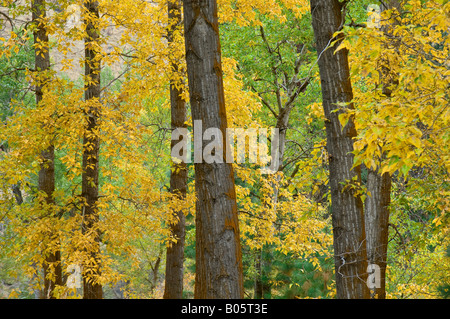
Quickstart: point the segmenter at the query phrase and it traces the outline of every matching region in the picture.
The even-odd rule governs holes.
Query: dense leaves
[[[2,0],[0,11],[0,298],[43,298],[45,267],[48,280],[55,280],[56,262],[62,266],[64,283],[51,291],[55,298],[81,298],[84,289],[68,284],[78,266],[87,283],[94,280],[103,286],[103,298],[162,298],[164,289],[164,265],[167,246],[176,241],[169,226],[177,222],[176,212],[183,211],[186,216],[183,297],[193,298],[195,271],[195,201],[194,164],[187,163],[188,183],[186,199],[170,193],[171,145],[170,83],[182,89],[184,101],[189,101],[183,24],[173,27],[171,43],[167,41],[168,20],[167,1],[99,0],[99,18],[88,13],[82,0],[46,1],[47,17],[39,22],[48,29],[51,69],[47,73],[36,68],[34,52],[47,48],[32,38],[37,24],[31,22],[31,1]],[[233,164],[242,254],[244,298],[332,298],[336,296],[329,169],[318,62],[320,54],[314,41],[309,1],[274,1],[218,0],[225,102],[228,126],[232,128],[283,128],[284,136],[282,163],[274,175],[261,175],[262,159]],[[348,50],[354,109],[339,104],[339,120],[343,128],[350,118],[355,124],[354,167],[362,167],[361,180],[348,180],[343,189],[353,188],[362,201],[372,195],[366,188],[368,169],[376,169],[392,177],[386,283],[387,298],[449,298],[450,273],[449,242],[450,181],[449,36],[449,0],[401,1],[402,10],[384,10],[379,17],[368,11],[370,1],[351,0],[346,4],[343,26],[334,36],[343,42],[330,41],[328,51]],[[100,218],[86,231],[82,188],[83,162],[83,138],[86,134],[86,115],[95,110],[99,125],[88,133],[100,141],[97,214]],[[83,41],[89,21],[100,30],[96,41],[87,41],[87,48],[98,52],[101,62],[100,99],[85,100],[85,88],[93,84],[91,77],[85,75],[85,49]],[[47,195],[39,191],[39,172],[42,166],[41,153],[52,145],[54,149],[55,182],[54,203],[43,204]],[[43,96],[38,106],[35,102],[35,86],[44,81]],[[58,250],[61,254],[60,261],[49,262],[48,256]],[[192,119],[188,111],[186,127],[192,132]],[[178,64],[177,72],[169,67],[170,63]],[[98,248],[94,233],[100,236]]]

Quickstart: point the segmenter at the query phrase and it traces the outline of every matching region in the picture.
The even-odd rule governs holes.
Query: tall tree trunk
[[[380,268],[379,286],[371,290],[371,298],[386,299],[386,275],[389,219],[389,213],[391,185],[391,177],[389,173],[379,174],[379,168],[374,169],[368,168],[367,190],[371,195],[366,198],[365,209],[365,217],[368,260],[369,264],[377,264]],[[393,87],[398,81],[397,75],[390,71],[389,62],[385,60],[379,71],[380,82],[382,85],[382,92],[387,98],[391,97]],[[381,12],[395,8],[400,12],[401,6],[399,1],[393,0],[387,0],[382,3]],[[381,26],[383,32],[387,34],[392,33],[391,26],[389,23]],[[395,46],[395,42],[389,44]]]
[[[334,246],[334,255],[337,297],[342,299],[369,298],[369,291],[366,283],[367,273],[367,258],[363,204],[360,197],[356,196],[352,187],[343,187],[354,179],[360,181],[360,168],[352,169],[353,163],[353,139],[357,134],[352,120],[342,129],[338,118],[339,112],[335,112],[339,107],[337,103],[348,103],[349,108],[354,107],[351,103],[353,95],[349,72],[348,59],[348,52],[344,49],[334,53],[334,48],[328,49],[334,33],[342,27],[345,19],[342,13],[342,4],[337,0],[311,0],[312,25],[314,30],[321,84],[327,139],[327,149],[329,156],[329,165],[332,219]]]
[[[185,218],[184,211],[180,209],[175,212],[177,220],[171,227],[171,234],[176,239],[176,243],[172,243],[167,249],[166,260],[165,288],[163,298],[166,299],[181,299],[183,290],[183,269],[184,255],[185,233]],[[186,128],[187,115],[186,108],[186,104],[182,96],[183,91],[182,88],[177,88],[175,81],[171,80],[170,85],[171,119],[171,126],[172,130],[179,128]],[[170,178],[170,192],[181,199],[186,198],[187,186],[187,165],[183,162],[172,164],[172,170]],[[168,36],[169,48],[175,44],[173,41],[173,34],[177,27],[182,23],[181,18],[181,2],[177,0],[172,1],[168,0],[168,13],[169,21]],[[177,61],[171,60],[170,62],[171,68],[174,73],[180,72]],[[171,146],[172,148],[181,141],[172,139]]]
[[[95,263],[83,264],[83,299],[101,299],[103,296],[101,284],[97,280],[100,275],[100,233],[98,229],[99,214],[97,205],[99,190],[99,152],[100,144],[99,131],[100,103],[100,76],[101,56],[97,49],[100,33],[98,25],[99,17],[98,1],[92,0],[87,0],[84,2],[85,10],[85,22],[86,27],[85,46],[85,83],[85,100],[88,104],[85,116],[87,121],[83,141],[83,152],[82,165],[83,169],[82,178],[82,196],[84,200],[84,204],[82,208],[83,219],[82,230],[84,234],[91,236],[93,243],[92,248],[86,253]]]
[[[34,33],[35,55],[35,69],[38,77],[35,90],[36,104],[38,108],[43,100],[43,89],[48,79],[48,73],[50,69],[50,64],[49,41],[45,23],[46,15],[46,8],[44,0],[34,0],[32,3],[32,18],[33,22],[36,26]],[[54,217],[54,198],[53,194],[55,190],[54,146],[51,145],[40,153],[42,162],[39,173],[38,186],[39,191],[45,194],[45,201],[44,206],[47,211],[45,215],[50,218]],[[45,251],[45,260],[43,265],[44,275],[44,290],[41,298],[54,298],[53,293],[56,285],[62,285],[62,269],[60,251],[59,249],[49,251]],[[60,242],[55,230],[50,229],[46,239],[48,243],[48,247],[54,246],[53,242]],[[54,276],[54,280],[48,278]]]
[[[233,168],[231,164],[225,162],[226,156],[226,147],[220,150],[216,149],[215,157],[221,157],[222,163],[208,163],[204,161],[195,164],[195,185],[197,198],[196,207],[196,261],[195,298],[243,298],[243,284],[242,261]],[[226,145],[226,133],[227,123],[222,74],[221,57],[216,0],[184,0],[184,23],[187,67],[192,115],[192,121],[201,120],[202,128],[194,126],[194,135],[202,135],[207,128],[218,128],[222,134],[222,146]]]

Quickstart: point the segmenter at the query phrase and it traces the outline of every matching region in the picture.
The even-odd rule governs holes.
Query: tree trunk
[[[101,299],[103,295],[101,284],[97,281],[100,274],[100,233],[97,227],[99,219],[99,215],[97,203],[99,190],[99,154],[100,140],[99,136],[100,98],[100,74],[101,58],[100,54],[96,49],[97,45],[91,45],[99,40],[100,32],[98,25],[99,16],[98,1],[92,0],[86,0],[84,4],[86,12],[85,21],[86,26],[85,49],[85,80],[87,84],[85,86],[85,100],[88,105],[85,111],[86,125],[83,141],[83,152],[82,165],[83,169],[82,178],[82,196],[85,202],[82,208],[83,220],[82,228],[83,234],[91,236],[93,244],[89,251],[87,251],[88,259],[92,259],[95,263],[83,264],[83,299]]]
[[[197,198],[196,207],[196,261],[195,298],[243,298],[243,284],[242,261],[233,168],[231,164],[225,162],[226,156],[226,146],[220,150],[216,150],[215,157],[219,156],[223,162],[218,161],[210,163],[203,161],[195,164],[195,185]],[[221,52],[218,27],[217,6],[216,0],[185,0],[184,5],[184,19],[186,54],[190,98],[193,121],[201,120],[202,127],[198,133],[194,125],[194,136],[201,134],[208,128],[218,128],[222,134],[222,146],[226,145],[226,132],[227,124],[221,62]]]
[[[256,275],[254,283],[254,299],[261,299],[270,298],[272,294],[272,288],[271,279],[269,276],[272,266],[272,259],[271,253],[274,247],[264,245],[264,246],[256,250],[255,263],[255,267]]]
[[[255,263],[255,271],[256,273],[254,285],[254,299],[261,299],[263,298],[263,294],[262,265],[262,248],[256,250]]]
[[[388,173],[380,174],[372,169],[368,169],[367,191],[370,192],[371,196],[367,196],[365,206],[365,217],[368,260],[368,264],[377,264],[380,268],[380,286],[371,291],[371,298],[377,297],[379,299],[386,299],[385,283],[386,283],[385,277],[387,261],[388,234],[390,197],[391,183],[391,177]]]
[[[34,32],[35,56],[35,67],[38,77],[35,89],[36,104],[38,108],[43,100],[43,89],[48,79],[47,73],[50,69],[50,64],[49,41],[47,31],[45,24],[46,13],[45,0],[34,0],[32,3],[32,17],[33,23],[37,26]],[[45,193],[45,203],[42,204],[48,211],[46,215],[50,218],[54,217],[54,199],[53,194],[55,190],[54,146],[50,145],[49,147],[41,152],[41,157],[42,163],[40,167],[38,183],[38,191]],[[44,290],[41,298],[54,298],[53,293],[56,285],[62,285],[62,269],[60,252],[59,248],[43,252],[45,255],[45,260],[43,265],[44,275]],[[59,239],[56,233],[50,229],[48,234],[45,235],[49,247],[53,246],[52,242],[57,242],[59,247]],[[48,279],[53,275],[55,280]]]
[[[328,49],[329,44],[333,41],[333,34],[343,26],[345,17],[341,13],[342,5],[338,0],[311,0],[312,25],[314,30],[321,84],[327,139],[327,149],[329,156],[329,178],[330,182],[332,219],[334,246],[334,254],[337,298],[351,299],[360,298],[369,298],[369,291],[366,283],[367,275],[367,259],[363,205],[360,197],[355,196],[355,190],[351,187],[344,187],[348,182],[353,180],[360,181],[360,172],[359,168],[352,169],[353,163],[353,139],[357,134],[352,120],[342,129],[338,118],[339,112],[335,112],[339,107],[337,103],[349,103],[347,107],[353,108],[351,103],[353,96],[348,63],[348,52],[344,49],[334,53],[334,48]]]
[[[184,255],[185,233],[185,216],[184,211],[180,209],[175,212],[177,222],[171,225],[171,234],[176,239],[176,243],[172,243],[167,249],[166,260],[166,266],[164,299],[181,299],[183,290],[183,269]],[[175,82],[171,79],[170,84],[171,120],[171,126],[172,130],[179,128],[186,128],[187,115],[186,112],[186,104],[182,97],[183,92],[182,88],[177,88]],[[172,170],[170,180],[170,192],[181,199],[186,198],[187,186],[187,166],[185,162],[179,163],[172,163]],[[181,4],[179,0],[172,1],[168,0],[168,10],[169,24],[168,37],[169,47],[173,45],[173,34],[176,29],[181,23]],[[174,73],[180,72],[178,65],[175,61],[171,60],[170,65]],[[172,149],[180,140],[172,140],[171,145]]]
[[[371,290],[371,298],[386,299],[386,294],[385,288],[386,284],[386,272],[387,260],[389,213],[391,185],[391,177],[389,173],[379,174],[379,167],[375,170],[368,168],[367,190],[372,194],[366,198],[366,232],[368,260],[369,264],[377,264],[380,268],[380,286]],[[385,61],[379,71],[380,82],[382,85],[382,92],[387,98],[391,97],[393,87],[398,83],[398,76],[392,72],[389,67],[389,61]],[[395,8],[400,12],[401,4],[395,0],[386,0],[381,7],[381,12]],[[387,34],[392,33],[391,25],[387,24],[380,27]],[[390,45],[396,46],[395,39]]]

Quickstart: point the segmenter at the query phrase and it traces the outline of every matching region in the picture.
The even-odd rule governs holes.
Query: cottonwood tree
[[[183,271],[184,255],[185,233],[185,213],[183,209],[177,209],[175,212],[175,220],[171,225],[171,234],[176,242],[170,242],[170,246],[167,248],[166,261],[165,284],[164,299],[181,299],[183,291]],[[178,76],[174,76],[170,81],[171,128],[174,135],[179,128],[186,128],[187,114],[187,110],[186,103],[183,97],[183,85],[176,80]],[[180,27],[182,23],[181,14],[181,1],[177,0],[169,0],[168,3],[168,40],[170,65],[171,71],[182,78],[184,77],[184,73],[178,62],[170,52],[174,45],[180,45],[174,39],[174,33],[180,31]],[[187,165],[185,161],[172,162],[170,181],[170,191],[178,200],[182,200],[186,198],[187,186]],[[187,141],[180,141],[178,138],[171,141],[171,150],[177,143],[187,143]]]
[[[44,0],[36,0],[31,3],[32,17],[32,21],[34,24],[34,37],[36,82],[35,87],[36,104],[38,108],[42,104],[45,84],[49,81],[50,61],[50,53],[48,33],[46,23],[46,5]],[[44,197],[41,202],[43,211],[42,218],[46,218],[50,219],[55,217],[55,202],[53,194],[55,190],[55,149],[51,137],[47,139],[50,145],[46,145],[46,149],[41,152],[41,162],[38,181],[38,189]],[[59,247],[59,240],[56,229],[50,228],[46,237],[44,240],[48,247],[42,252],[45,256],[45,260],[43,264],[44,276],[44,289],[41,298],[54,298],[53,293],[56,285],[62,286],[63,282],[61,259],[61,255]],[[42,128],[48,131],[47,127]]]
[[[83,140],[82,169],[82,196],[83,200],[82,211],[83,220],[82,229],[83,234],[87,236],[91,242],[86,252],[87,257],[83,265],[83,299],[101,299],[103,296],[102,286],[98,281],[100,274],[100,230],[98,229],[99,215],[98,203],[99,195],[99,150],[100,146],[99,129],[99,123],[101,108],[100,94],[101,92],[100,74],[101,68],[101,55],[99,51],[99,40],[100,36],[99,21],[99,1],[91,0],[84,1],[84,21],[86,32],[84,40],[85,52],[85,61],[84,65],[85,69],[85,118],[86,124]]]
[[[379,287],[375,286],[371,291],[371,298],[386,299],[386,272],[388,248],[389,226],[389,218],[390,210],[392,178],[389,172],[381,173],[380,160],[377,167],[367,169],[368,173],[367,178],[367,189],[368,195],[365,201],[365,224],[367,244],[368,263],[379,266]],[[382,89],[382,93],[386,98],[390,98],[395,87],[398,82],[398,75],[390,69],[396,69],[393,65],[395,61],[390,55],[380,58],[379,79]],[[381,11],[382,13],[380,27],[387,37],[393,38],[391,22],[397,24],[401,19],[399,15],[401,7],[399,1],[388,1],[381,3]],[[386,42],[384,47],[388,50],[396,47],[396,40]],[[384,157],[385,153],[380,155]],[[395,13],[392,9],[396,9]]]
[[[353,167],[353,140],[356,136],[355,124],[351,120],[342,128],[338,116],[341,107],[352,108],[353,93],[350,78],[348,59],[348,51],[344,49],[337,52],[330,46],[333,41],[342,41],[341,37],[336,38],[335,33],[343,27],[345,16],[342,11],[346,4],[337,0],[311,0],[311,6],[312,22],[317,50],[326,130],[329,167],[329,180],[331,195],[331,203],[336,284],[336,297],[345,299],[364,298],[369,298],[369,290],[366,284],[367,258],[364,216],[362,199],[357,193],[360,182],[360,167]]]
[[[196,261],[195,298],[243,298],[243,284],[242,261],[233,168],[231,164],[226,162],[226,150],[223,146],[221,150],[216,147],[214,157],[222,159],[222,163],[213,162],[209,163],[205,162],[195,163],[196,217]],[[184,24],[187,68],[192,120],[202,120],[202,130],[196,133],[194,125],[194,133],[203,136],[204,131],[209,128],[215,128],[220,130],[222,134],[213,138],[221,138],[222,145],[226,145],[225,141],[227,124],[226,111],[224,95],[221,54],[216,0],[201,1],[197,0],[186,0],[184,4]],[[204,141],[202,145],[202,151],[208,143]]]
[[[354,118],[358,133],[355,143],[355,165],[363,164],[369,169],[368,192],[366,200],[366,224],[372,227],[367,228],[368,258],[380,266],[380,287],[373,291],[380,298],[384,298],[385,281],[390,281],[395,290],[399,288],[394,283],[399,274],[394,271],[391,279],[386,278],[384,269],[387,257],[395,264],[399,257],[392,244],[392,255],[386,256],[388,222],[391,229],[391,241],[399,240],[401,249],[407,254],[406,245],[414,246],[419,257],[423,238],[412,243],[411,238],[404,240],[397,216],[406,206],[418,211],[439,212],[446,204],[434,190],[439,189],[445,192],[446,187],[434,182],[432,187],[426,180],[432,176],[435,181],[443,180],[436,177],[445,172],[446,163],[442,156],[446,151],[448,134],[444,133],[448,122],[448,92],[448,36],[448,20],[445,15],[450,4],[439,1],[432,1],[420,3],[412,1],[384,1],[379,4],[382,10],[378,28],[349,28],[344,31],[346,37],[341,47],[351,48],[351,72],[355,85],[355,109],[342,114],[343,119]],[[391,204],[395,208],[389,212],[386,206],[389,193],[386,186],[387,176],[392,176]],[[438,221],[443,215],[434,212]],[[414,263],[409,255],[407,263]],[[404,204],[399,205],[399,196]],[[419,198],[427,200],[415,202]],[[410,229],[404,231],[411,234]],[[370,180],[371,174],[374,182]]]

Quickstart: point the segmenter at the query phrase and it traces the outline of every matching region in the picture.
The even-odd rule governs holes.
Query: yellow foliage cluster
[[[69,274],[71,265],[81,265],[85,278],[104,284],[113,284],[132,272],[117,268],[115,257],[128,258],[132,269],[146,260],[141,257],[147,250],[143,244],[173,242],[166,225],[174,222],[173,210],[190,207],[185,213],[193,213],[194,193],[185,200],[173,198],[161,187],[165,179],[161,163],[170,163],[168,134],[156,139],[158,132],[168,123],[160,117],[168,112],[168,84],[170,79],[184,89],[184,99],[188,100],[187,80],[185,75],[184,42],[181,25],[173,34],[173,45],[168,46],[165,38],[169,22],[166,13],[167,2],[121,1],[99,0],[100,11],[104,13],[99,20],[90,15],[80,1],[59,1],[59,11],[50,10],[45,21],[39,21],[47,28],[50,39],[50,53],[56,65],[50,73],[28,71],[29,82],[45,84],[42,102],[36,108],[14,100],[14,114],[0,133],[0,140],[8,141],[9,151],[2,155],[0,163],[2,186],[1,207],[11,207],[7,217],[10,228],[15,232],[9,245],[11,255],[23,264],[25,273],[36,280],[37,287],[44,285],[38,273],[48,255],[60,251],[64,274]],[[264,204],[260,206],[249,203],[248,188],[237,186],[238,199],[246,211],[255,216],[240,214],[243,236],[253,249],[262,243],[275,243],[282,252],[317,252],[329,244],[329,238],[324,235],[322,243],[309,241],[325,226],[318,220],[306,218],[305,212],[311,212],[311,203],[293,198],[285,191],[286,200],[279,203],[276,210],[271,207],[270,191],[274,181],[261,179],[249,166],[235,164],[237,176],[251,186],[258,182],[265,189]],[[100,162],[102,182],[98,205],[99,223],[86,234],[81,229],[83,214],[79,214],[82,203],[80,182],[83,169],[81,162],[86,111],[94,105],[98,110],[100,118],[99,129],[92,133],[101,137]],[[223,58],[224,86],[230,127],[251,128],[262,127],[255,115],[262,106],[256,95],[244,89],[242,77],[236,72],[236,61],[230,58]],[[116,77],[109,83],[103,83],[102,100],[83,101],[84,87],[91,83],[91,78],[84,78],[81,85],[73,80],[80,76],[85,61],[82,50],[87,23],[94,23],[102,32],[100,39],[85,44],[101,53],[102,65],[114,68]],[[42,206],[43,196],[31,188],[40,168],[39,153],[51,145],[55,146],[59,176],[56,190],[54,207]],[[282,19],[282,6],[261,1],[255,3],[226,1],[220,4],[222,21],[234,20],[244,24],[255,20],[255,9]],[[17,52],[28,40],[29,33],[19,37],[13,30],[8,39],[0,39],[2,43],[1,54],[8,57]],[[26,199],[21,206],[14,206],[10,188],[20,182]],[[100,260],[91,258],[89,252],[96,250],[95,233],[97,229],[103,234]],[[75,291],[60,286],[54,293],[59,297],[76,297]],[[295,9],[299,15],[305,12],[305,7],[292,1],[284,1],[281,5]],[[11,11],[12,15],[26,14],[31,8],[24,6]],[[169,59],[179,65],[178,73],[168,69]],[[101,264],[101,276],[93,278],[89,275]],[[49,280],[53,278],[56,265],[50,264]],[[115,80],[122,82],[120,91],[113,89]],[[70,79],[61,76],[61,72],[70,72]],[[36,47],[45,50],[45,46],[37,42]],[[281,227],[276,226],[281,218]]]
[[[449,62],[450,44],[448,34],[450,22],[448,14],[450,7],[449,1],[404,1],[402,14],[395,9],[387,10],[381,13],[380,27],[362,28],[344,28],[345,39],[337,50],[345,48],[350,52],[351,75],[354,87],[354,109],[340,115],[341,125],[353,117],[359,135],[355,141],[355,166],[363,163],[368,167],[395,176],[407,186],[392,193],[407,201],[412,210],[422,208],[426,211],[435,213],[435,222],[410,225],[404,230],[420,226],[421,232],[399,244],[402,249],[389,254],[392,264],[388,266],[388,295],[393,298],[436,298],[435,286],[449,278],[441,278],[441,274],[448,272],[449,262],[443,251],[448,244],[446,222],[449,210],[448,172],[450,167],[449,133],[450,115],[448,90],[450,78]],[[405,222],[411,218],[402,214],[403,207],[397,198],[392,204],[392,224],[407,227]],[[436,245],[436,251],[431,251],[423,244]],[[399,233],[392,231],[391,236],[395,237],[402,233],[401,228]],[[422,199],[419,207],[418,198]]]
[[[372,168],[380,167],[382,173],[399,171],[405,176],[413,166],[424,166],[439,163],[448,171],[450,163],[448,147],[448,128],[450,117],[448,106],[448,84],[450,77],[448,59],[450,44],[448,37],[443,36],[443,32],[448,32],[449,19],[448,14],[450,4],[432,0],[418,6],[418,1],[407,1],[405,7],[409,12],[400,16],[398,12],[390,10],[382,12],[382,28],[350,28],[346,30],[346,38],[337,49],[350,48],[350,64],[352,68],[352,78],[355,83],[355,97],[356,109],[341,115],[342,124],[346,122],[350,116],[354,117],[359,135],[355,143],[356,165],[363,163]],[[392,79],[391,87],[392,93],[390,97],[382,93],[382,83],[388,81]],[[383,25],[389,25],[392,29],[389,34],[383,31]],[[389,69],[389,75],[379,73],[382,69]],[[397,23],[391,24],[393,18]]]
[[[84,9],[82,1],[57,1],[61,11],[50,10],[47,18],[39,23],[46,25],[50,38],[50,56],[55,56],[52,72],[27,71],[27,81],[32,85],[45,84],[41,105],[31,106],[22,101],[12,101],[14,111],[0,131],[0,142],[8,141],[8,152],[0,152],[0,222],[7,221],[10,232],[1,238],[2,249],[25,266],[23,272],[42,288],[41,269],[49,255],[60,251],[64,275],[70,275],[71,265],[81,265],[85,278],[106,285],[129,279],[134,270],[161,257],[161,248],[178,240],[171,235],[167,226],[177,221],[174,212],[183,209],[186,214],[194,214],[195,196],[191,182],[186,200],[171,196],[167,190],[167,176],[170,165],[170,129],[169,82],[183,89],[183,98],[188,102],[183,25],[177,26],[170,45],[167,40],[167,28],[174,22],[168,20],[166,1],[99,0],[101,19],[96,19]],[[447,175],[450,169],[449,144],[449,38],[442,35],[449,30],[450,1],[437,0],[424,2],[412,0],[406,2],[407,13],[400,15],[394,11],[383,11],[380,22],[391,27],[389,34],[382,28],[360,28],[344,27],[345,38],[337,49],[349,49],[352,80],[354,84],[354,107],[339,115],[343,126],[352,116],[359,134],[355,142],[355,166],[363,163],[368,167],[399,176],[411,182],[405,196],[413,203],[415,197],[423,198],[428,210],[437,212],[433,222],[422,227],[415,225],[418,237],[409,243],[403,241],[388,271],[388,291],[391,297],[430,297],[430,273],[449,274],[450,264],[442,248],[448,245],[448,213],[450,206]],[[313,198],[323,196],[318,186],[327,184],[326,167],[328,160],[324,141],[318,141],[307,158],[296,163],[299,174],[285,176],[282,172],[272,175],[261,175],[257,164],[234,163],[242,242],[255,252],[268,245],[284,254],[307,259],[320,271],[318,256],[328,255],[332,240],[327,208],[328,198],[321,198],[322,204]],[[81,188],[83,138],[86,124],[85,115],[93,105],[97,108],[100,117],[98,130],[92,133],[100,137],[100,184],[98,210],[100,221],[88,232],[82,232],[83,218]],[[222,64],[228,125],[232,128],[262,128],[263,120],[257,115],[262,108],[258,95],[245,88],[243,76],[239,73],[236,60],[223,56]],[[241,26],[260,23],[259,14],[285,22],[287,9],[299,17],[307,13],[310,5],[304,0],[256,1],[218,0],[220,23],[234,22]],[[101,39],[86,44],[100,52],[102,66],[113,69],[111,79],[104,83],[100,100],[84,100],[85,86],[92,83],[92,79],[81,76],[85,60],[83,54],[86,23],[94,23],[101,31]],[[34,189],[41,164],[40,153],[51,145],[55,147],[58,177],[54,205],[44,204],[46,195]],[[25,46],[31,35],[11,31],[9,38],[0,38],[0,56],[10,58]],[[316,119],[324,119],[320,103],[311,103],[306,121],[310,125]],[[392,95],[383,94],[382,69],[389,69]],[[11,186],[21,184],[25,202],[15,206]],[[410,171],[421,167],[434,183],[426,183],[411,176]],[[59,286],[55,293],[60,298],[77,298],[76,291]],[[28,14],[30,9],[28,4],[15,6],[9,13],[13,16]],[[101,254],[97,260],[88,253],[97,250],[95,236],[97,229],[101,234]],[[391,223],[402,223],[403,217],[396,211]],[[49,264],[49,280],[54,278],[55,264]],[[47,47],[38,42],[35,47],[41,55]],[[100,276],[90,276],[98,267],[102,267]],[[141,293],[131,291],[129,297],[143,297]],[[61,75],[65,72],[75,72],[74,78]],[[433,285],[449,279],[436,277]],[[176,61],[178,71],[167,67]],[[425,244],[437,246],[433,253]],[[2,1],[2,6],[9,6],[12,1]],[[432,241],[421,238],[428,234]],[[393,208],[401,206],[394,201]]]

